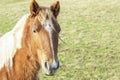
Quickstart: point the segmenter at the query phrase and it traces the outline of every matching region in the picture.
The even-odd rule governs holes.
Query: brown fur
[[[54,2],[51,6],[52,7],[50,7],[53,12],[54,16],[57,17],[60,11],[60,6],[59,1]]]
[[[13,60],[14,62],[13,68],[8,71],[7,70],[5,67],[0,71],[0,80],[37,80],[37,75],[39,67],[40,67],[39,64],[35,59],[35,57],[29,55],[28,53],[29,53],[27,49],[23,50],[25,49],[21,49],[17,51],[15,56]]]
[[[39,7],[39,6],[35,0],[32,0],[31,4],[30,5],[30,15],[27,20],[26,23],[23,34],[22,41],[22,48],[21,48],[17,50],[13,59],[13,64],[12,68],[8,69],[4,66],[0,71],[0,80],[38,80],[38,79],[37,75],[39,70],[41,66],[41,57],[42,49],[44,49],[47,51],[43,54],[46,54],[47,59],[49,59],[49,63],[52,63],[53,59],[53,56],[51,54],[52,48],[48,46],[50,46],[50,42],[48,34],[44,29],[42,26],[42,21],[41,24],[36,16],[40,17],[40,20],[44,19],[43,18],[39,16],[44,16],[40,14],[43,12],[47,15],[47,19],[49,19],[48,13],[45,13],[46,8],[47,9],[50,10],[50,9],[43,7]],[[53,12],[54,18],[53,16],[52,20],[55,30],[53,33],[53,42],[57,42],[56,43],[54,43],[53,51],[54,50],[56,54],[57,52],[58,43],[58,34],[60,31],[60,27],[58,23],[56,22],[55,17],[57,17],[57,16],[59,12],[59,7],[59,3],[57,0],[56,5],[55,4],[55,2],[51,7],[51,8]],[[36,32],[40,35],[36,36],[38,37],[34,36],[33,32]],[[55,56],[57,60],[57,54]],[[54,7],[57,6],[58,6],[57,8]],[[40,10],[43,9],[43,11]],[[38,26],[35,26],[36,25]],[[46,44],[43,44],[44,43]]]

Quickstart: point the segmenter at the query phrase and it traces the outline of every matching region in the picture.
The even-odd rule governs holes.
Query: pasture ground
[[[58,20],[61,26],[62,30],[60,37],[64,40],[64,42],[60,41],[59,48],[59,52],[60,68],[56,74],[55,76],[43,76],[40,71],[40,75],[39,73],[41,80],[120,80],[120,0],[60,0],[61,6],[61,12],[58,18]],[[0,3],[0,35],[2,35],[6,32],[12,29],[15,24],[19,19],[21,16],[29,12],[29,1],[31,0],[1,0]],[[47,5],[47,6],[55,0],[36,0],[42,5]]]

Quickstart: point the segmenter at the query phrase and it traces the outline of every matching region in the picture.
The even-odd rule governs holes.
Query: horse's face
[[[57,19],[56,19],[59,13],[60,6],[58,1],[52,4],[50,8],[42,7],[39,6],[35,0],[33,0],[30,6],[30,11],[31,19],[30,23],[31,25],[30,30],[31,30],[30,34],[32,35],[33,45],[34,43],[34,48],[36,48],[39,61],[40,64],[44,73],[47,75],[53,75],[55,72],[59,67],[59,63],[57,55],[58,49],[58,36],[60,35],[58,35],[60,31],[60,27],[57,21]]]

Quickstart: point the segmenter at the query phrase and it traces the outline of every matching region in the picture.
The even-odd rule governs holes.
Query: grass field
[[[40,76],[41,80],[120,80],[120,0],[60,0],[61,6],[61,12],[58,18],[58,20],[62,28],[61,37],[64,41],[64,42],[60,41],[59,48],[59,52],[60,68],[56,74],[55,76],[47,76],[43,75],[40,71]],[[1,0],[0,5],[0,35],[2,35],[6,32],[12,29],[15,24],[23,14],[25,14],[29,12],[29,1],[31,0]],[[38,0],[38,1],[41,5],[45,5],[49,6],[54,0]]]

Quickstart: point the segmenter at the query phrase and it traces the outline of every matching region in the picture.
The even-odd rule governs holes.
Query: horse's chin
[[[56,72],[56,70],[52,70],[44,69],[43,72],[44,75],[49,76],[53,76]]]

